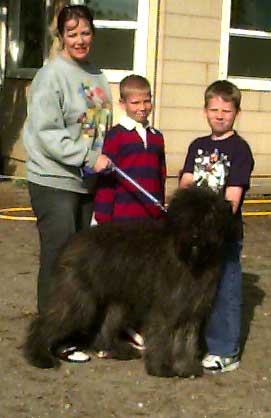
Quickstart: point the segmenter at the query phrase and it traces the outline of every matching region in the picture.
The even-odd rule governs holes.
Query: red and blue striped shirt
[[[165,189],[166,169],[164,145],[164,139],[162,134],[151,127],[146,127],[146,146],[135,128],[130,130],[119,123],[109,131],[105,139],[102,152],[112,160],[114,164],[125,172],[162,203],[164,203],[165,197]],[[139,220],[145,218],[159,218],[162,216],[161,209],[155,205],[152,201],[125,179],[121,178],[117,173],[100,174],[98,183],[98,187],[95,198],[95,218],[99,224],[109,221],[116,221]]]

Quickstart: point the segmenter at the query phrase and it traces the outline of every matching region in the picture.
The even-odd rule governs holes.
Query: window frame
[[[236,84],[240,89],[246,89],[260,91],[271,91],[271,78],[256,78],[258,77],[253,78],[236,76],[232,76],[228,75],[228,63],[229,49],[230,37],[231,35],[235,36],[244,37],[264,39],[271,39],[271,33],[269,32],[254,30],[249,30],[232,28],[230,27],[231,15],[231,0],[223,0],[222,11],[221,34],[220,50],[219,69],[219,79],[227,79],[232,82]],[[270,73],[271,76],[271,70]]]
[[[135,30],[134,52],[133,61],[133,70],[127,70],[102,69],[106,76],[109,82],[118,82],[126,76],[133,73],[137,73],[142,75],[146,75],[147,69],[147,56],[148,34],[150,0],[138,0],[138,14],[137,21],[103,20],[94,20],[95,29],[130,29]]]
[[[8,5],[8,13],[7,26],[8,24],[7,36],[8,52],[6,60],[6,70],[5,77],[7,78],[28,79],[32,79],[37,71],[41,67],[34,68],[22,67],[18,67],[18,63],[12,59],[12,48],[17,48],[19,52],[19,45],[18,47],[20,41],[19,37],[20,31],[20,18],[21,0],[9,0]],[[49,23],[48,18],[50,11],[51,4],[51,0],[43,0],[44,14],[45,18],[43,23],[45,28],[45,34],[43,44],[43,63],[45,63],[48,57],[49,53]]]

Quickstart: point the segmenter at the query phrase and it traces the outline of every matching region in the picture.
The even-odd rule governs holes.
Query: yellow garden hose
[[[32,211],[32,208],[30,207],[24,207],[20,208],[10,208],[0,209],[0,219],[11,220],[21,220],[32,221],[36,221],[36,217],[28,216],[22,216],[6,215],[6,213],[23,212],[28,211]]]

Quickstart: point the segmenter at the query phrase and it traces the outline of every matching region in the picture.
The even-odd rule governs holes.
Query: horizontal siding
[[[202,111],[204,91],[209,84],[219,78],[219,62],[221,26],[222,0],[191,0],[187,1],[175,0],[165,0],[160,17],[160,28],[158,46],[157,75],[155,110],[155,125],[163,131],[165,139],[168,174],[176,177],[183,164],[188,145],[194,138],[209,133],[209,128]],[[251,146],[255,160],[255,166],[254,175],[265,174],[271,174],[271,167],[270,163],[271,155],[271,92],[242,91],[242,110],[236,121],[235,127]],[[167,188],[168,193],[177,186],[176,179],[169,178]]]
[[[192,16],[197,16],[216,17],[220,18],[221,14],[221,10],[222,0],[165,0],[166,4],[166,9],[168,13],[173,13],[186,14]]]

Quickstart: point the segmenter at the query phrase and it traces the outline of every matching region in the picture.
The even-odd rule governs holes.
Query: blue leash
[[[114,171],[133,185],[141,192],[147,197],[157,206],[164,212],[167,213],[167,209],[163,206],[161,202],[150,193],[147,191],[139,184],[127,174],[122,170],[115,165],[115,164],[111,162],[111,164],[109,164],[108,169],[111,169],[114,173]]]

